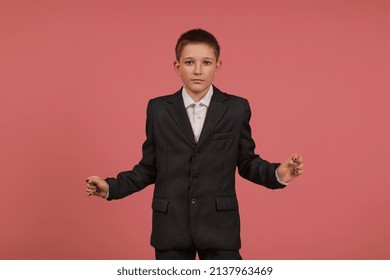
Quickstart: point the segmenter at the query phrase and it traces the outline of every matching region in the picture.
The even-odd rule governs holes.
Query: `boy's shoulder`
[[[181,94],[181,89],[177,91],[177,92],[169,94],[159,96],[155,97],[150,100],[152,102],[162,102],[174,100]]]

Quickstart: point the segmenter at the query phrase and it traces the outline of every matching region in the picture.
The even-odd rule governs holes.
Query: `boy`
[[[224,93],[211,84],[222,66],[219,58],[220,48],[214,36],[206,31],[199,29],[194,29],[182,34],[176,45],[176,60],[173,65],[184,85],[177,93],[150,100],[147,107],[146,140],[142,146],[143,156],[140,162],[132,170],[119,173],[116,179],[110,178],[102,179],[94,175],[87,179],[87,194],[111,199],[119,199],[138,191],[151,184],[155,184],[152,206],[153,214],[151,244],[155,249],[156,259],[195,259],[197,252],[200,259],[242,259],[239,252],[240,246],[240,225],[237,199],[235,189],[235,174],[236,166],[241,176],[255,183],[274,189],[286,187],[287,183],[303,173],[303,159],[297,155],[293,155],[281,164],[267,162],[254,153],[255,144],[252,138],[249,122],[251,114],[248,101],[242,98]]]

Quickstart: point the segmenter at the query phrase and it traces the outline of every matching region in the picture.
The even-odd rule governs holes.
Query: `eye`
[[[202,63],[205,65],[210,65],[213,63],[211,61],[207,60]]]
[[[194,62],[190,60],[186,60],[188,61],[184,61],[184,64],[188,65],[192,65]]]

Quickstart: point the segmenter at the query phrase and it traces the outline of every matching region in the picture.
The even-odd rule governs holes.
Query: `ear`
[[[216,64],[216,70],[215,74],[216,76],[219,72],[222,66],[222,61],[220,60],[218,60]]]
[[[174,61],[173,66],[174,64],[174,68],[178,76],[181,76],[180,69],[180,65],[179,61]]]

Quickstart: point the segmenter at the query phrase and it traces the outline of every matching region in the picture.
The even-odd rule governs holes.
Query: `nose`
[[[196,63],[195,65],[194,74],[198,76],[202,74],[202,64],[200,63]]]

